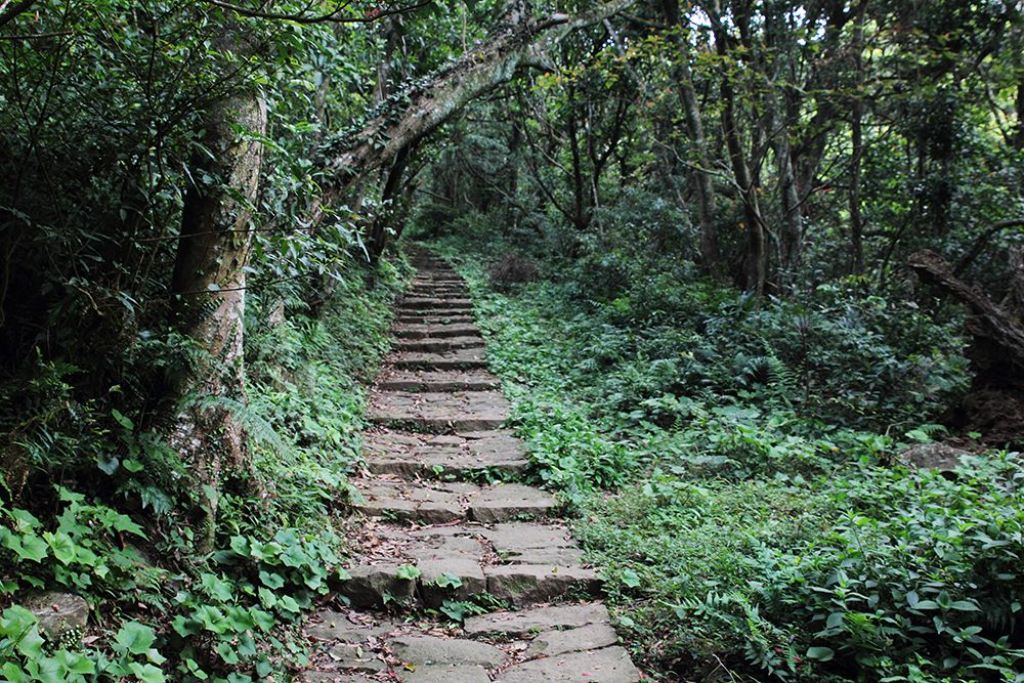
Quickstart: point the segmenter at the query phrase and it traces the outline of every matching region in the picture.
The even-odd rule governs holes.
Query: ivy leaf
[[[132,662],[129,667],[133,674],[143,683],[165,683],[166,679],[163,673],[156,667],[151,664],[143,664]]]
[[[130,621],[122,625],[115,637],[115,649],[135,655],[145,654],[155,642],[155,632],[151,627],[136,621]]]
[[[420,577],[422,573],[420,569],[413,565],[406,564],[398,567],[396,573],[398,579],[412,581]]]
[[[48,532],[44,532],[43,536],[52,551],[55,558],[63,564],[67,565],[74,561],[77,557],[76,546],[69,536],[62,532],[52,533]]]

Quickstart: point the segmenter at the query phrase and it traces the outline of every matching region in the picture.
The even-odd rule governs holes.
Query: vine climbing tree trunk
[[[201,488],[200,548],[212,546],[218,500],[225,484],[234,484],[250,492],[257,489],[242,429],[235,410],[244,398],[244,317],[246,290],[246,267],[252,240],[251,219],[258,186],[267,121],[266,104],[256,91],[234,95],[214,104],[207,113],[203,144],[208,153],[197,159],[190,172],[193,180],[186,197],[172,284],[176,299],[178,329],[194,343],[197,353],[191,372],[180,381],[176,391],[180,404],[171,439]]]

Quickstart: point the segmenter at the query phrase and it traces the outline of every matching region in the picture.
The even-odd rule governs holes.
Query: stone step
[[[407,478],[422,477],[426,478],[453,477],[460,480],[478,478],[482,475],[491,474],[507,477],[524,473],[529,465],[525,449],[520,441],[505,431],[468,432],[451,435],[418,434],[383,430],[366,434],[363,454],[370,472],[374,474],[391,474]]]
[[[400,324],[395,326],[393,331],[397,337],[405,339],[439,338],[480,336],[480,331],[475,325],[458,323],[460,324],[435,325]]]
[[[404,683],[487,683],[492,680],[507,683],[636,683],[642,679],[619,644],[606,609],[598,603],[535,608],[516,613],[500,613],[467,619],[466,629],[420,619],[410,622],[348,609],[325,609],[314,616],[304,631],[315,644],[310,660],[312,668],[297,679],[305,683],[371,683],[376,679]],[[497,629],[489,632],[469,630],[469,624],[486,624]],[[530,627],[502,631],[508,625],[529,623]]]
[[[396,316],[395,322],[400,325],[408,324],[423,325],[441,325],[464,324],[475,324],[475,318],[471,315],[465,313],[453,314],[446,313],[441,315],[414,315],[400,314]]]
[[[384,371],[377,381],[376,386],[380,391],[430,392],[473,391],[486,391],[500,389],[500,380],[487,370],[481,369],[457,370],[420,370],[392,368]]]
[[[413,297],[407,296],[400,300],[397,307],[401,311],[432,310],[472,310],[472,301],[466,298],[422,297]]]
[[[393,427],[407,427],[417,431],[435,432],[448,430],[467,431],[477,431],[495,429],[501,426],[508,417],[510,405],[499,391],[439,392],[378,391],[371,394],[367,417],[372,423]]]
[[[426,352],[405,352],[393,354],[390,360],[393,367],[403,369],[419,369],[442,370],[485,368],[486,364],[484,350],[480,348],[474,348],[434,353]]]
[[[393,524],[376,526],[362,536],[386,539],[385,550],[348,570],[351,577],[340,585],[338,590],[354,607],[372,608],[384,605],[386,593],[403,600],[405,606],[439,607],[447,600],[461,600],[485,592],[516,605],[526,605],[558,598],[568,593],[593,593],[599,586],[596,572],[581,565],[581,555],[564,526],[516,523],[497,524],[492,528],[470,524],[422,528],[410,530]],[[563,557],[542,563],[529,562],[530,557],[511,554],[491,542],[488,534],[508,535],[521,529],[534,538],[554,538],[547,550],[548,556],[558,547],[564,551]],[[355,540],[364,541],[357,531]]]
[[[532,519],[547,516],[557,509],[557,503],[549,493],[534,487],[511,483],[480,486],[472,483],[431,481],[413,482],[376,477],[356,479],[352,483],[364,500],[355,503],[353,507],[369,517],[424,524],[445,524],[467,519],[483,523],[492,523],[521,519]]]
[[[424,338],[414,339],[399,339],[393,347],[399,352],[417,351],[432,352],[443,352],[453,350],[484,347],[484,340],[478,336],[466,336],[464,337]]]

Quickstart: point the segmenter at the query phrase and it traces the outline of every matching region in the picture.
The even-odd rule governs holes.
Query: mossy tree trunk
[[[176,317],[179,330],[195,344],[194,362],[188,375],[180,380],[176,394],[180,402],[171,439],[200,487],[200,532],[197,545],[208,549],[212,544],[219,497],[227,484],[251,492],[256,490],[253,469],[236,409],[244,400],[244,319],[246,292],[246,267],[252,242],[252,214],[259,181],[267,119],[266,104],[256,91],[233,95],[213,105],[207,113],[203,144],[208,153],[198,158],[189,171],[193,180],[186,197],[172,284],[176,300]]]

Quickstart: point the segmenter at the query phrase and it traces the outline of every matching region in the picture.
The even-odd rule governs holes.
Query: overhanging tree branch
[[[521,66],[550,64],[546,56],[547,50],[571,32],[600,22],[633,4],[634,0],[611,0],[578,15],[554,14],[540,20],[506,21],[491,39],[468,52],[452,66],[439,72],[425,82],[398,93],[372,118],[357,130],[336,137],[323,148],[324,163],[332,177],[324,192],[323,204],[329,204],[364,177],[395,158],[401,150],[418,142],[449,120],[469,103],[511,79]]]

